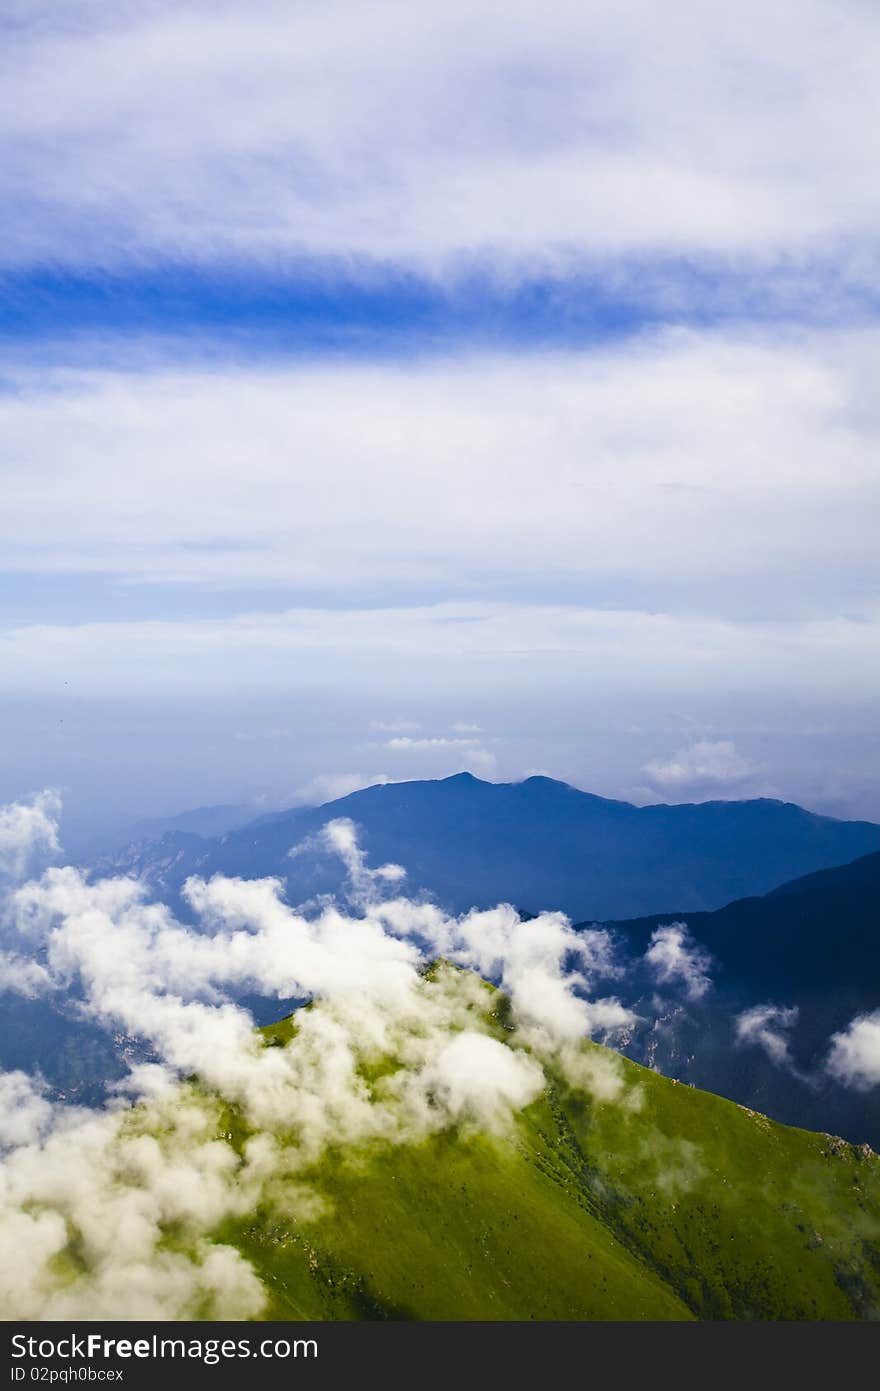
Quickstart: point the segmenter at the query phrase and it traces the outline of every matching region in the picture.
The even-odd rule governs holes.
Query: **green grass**
[[[326,1153],[314,1169],[297,1177],[324,1200],[321,1216],[297,1220],[265,1208],[219,1233],[251,1261],[270,1293],[264,1317],[280,1319],[846,1319],[880,1317],[880,1159],[871,1151],[825,1136],[785,1127],[718,1097],[680,1085],[621,1058],[629,1096],[641,1099],[639,1107],[596,1101],[554,1076],[546,1093],[520,1115],[512,1135],[500,1139],[446,1132],[416,1145],[368,1147],[354,1154]],[[264,1031],[268,1043],[284,1045],[296,1028],[289,1019]],[[492,1027],[502,1034],[505,1004],[499,996]],[[223,1126],[244,1140],[240,1122],[227,1115]],[[584,1042],[583,1051],[601,1058],[606,1050]]]

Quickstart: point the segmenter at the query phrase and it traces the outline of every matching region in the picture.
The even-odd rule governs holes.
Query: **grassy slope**
[[[444,1134],[414,1147],[380,1148],[351,1157],[326,1156],[308,1181],[329,1201],[329,1211],[314,1223],[297,1224],[270,1211],[225,1232],[251,1261],[273,1294],[266,1318],[683,1319],[693,1318],[836,1319],[877,1316],[880,1309],[880,1161],[871,1151],[777,1124],[715,1096],[693,1090],[623,1060],[627,1081],[643,1091],[641,1110],[595,1102],[565,1087],[561,1079],[520,1117],[515,1136],[505,1140]],[[287,1022],[265,1032],[281,1042],[291,1029]]]

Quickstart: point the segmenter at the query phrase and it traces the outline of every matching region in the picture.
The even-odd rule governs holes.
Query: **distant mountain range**
[[[616,994],[640,1019],[617,1046],[636,1061],[794,1124],[880,1145],[880,1086],[862,1093],[842,1087],[822,1069],[830,1038],[859,1014],[880,1008],[880,847],[880,826],[819,817],[792,805],[768,800],[640,808],[592,796],[544,777],[498,786],[463,774],[446,780],[372,787],[319,808],[301,809],[259,818],[211,839],[177,828],[93,866],[94,872],[142,874],[154,893],[186,917],[177,893],[188,875],[281,876],[293,903],[343,888],[340,861],[308,844],[310,837],[335,816],[355,820],[371,863],[398,861],[407,868],[406,892],[427,891],[453,911],[510,900],[523,911],[562,907],[585,927],[599,921],[615,935],[624,972],[599,986],[599,993]],[[0,1024],[0,1065],[28,1068],[36,1063],[57,1091],[76,1099],[92,1099],[142,1051],[134,1039],[112,1039],[80,1015],[76,1001],[60,993],[38,1002],[4,996]],[[700,1000],[673,986],[659,986],[643,957],[655,929],[682,921],[693,939],[710,954],[711,987]],[[743,1011],[763,1004],[793,1011],[776,1057],[758,1042],[737,1040],[736,1019]],[[277,1016],[277,1002],[248,998],[258,1024]],[[292,846],[307,846],[291,860]]]
[[[549,778],[534,777],[517,784],[492,784],[462,773],[450,779],[374,786],[321,807],[267,815],[212,839],[177,829],[116,856],[102,868],[137,873],[181,912],[178,891],[188,875],[281,876],[293,903],[343,888],[344,870],[336,859],[308,843],[331,818],[349,817],[356,823],[371,864],[397,861],[407,869],[406,892],[428,892],[453,912],[509,900],[524,912],[558,907],[585,925],[600,921],[613,929],[628,967],[623,977],[602,985],[638,1013],[641,1022],[621,1044],[631,1058],[786,1121],[880,1144],[880,1088],[867,1094],[844,1089],[822,1070],[830,1036],[859,1014],[880,1007],[880,826],[821,817],[791,804],[768,800],[640,807],[596,797]],[[675,989],[660,990],[642,958],[654,929],[678,920],[711,956],[712,989],[698,1001]],[[776,1058],[758,1044],[736,1040],[736,1016],[764,1004],[797,1011],[783,1037],[787,1052]],[[307,847],[291,859],[292,846]]]
[[[217,837],[254,820],[256,812],[252,804],[219,804],[204,806],[161,817],[145,818],[116,828],[112,835],[104,836],[98,854],[110,853],[132,845],[156,842],[167,834],[178,832],[206,837]]]
[[[716,966],[712,976],[718,985],[733,995],[748,994],[805,1006],[822,1015],[821,1028],[837,1027],[857,1012],[873,1007],[880,992],[880,853],[869,854],[845,865],[816,872],[781,885],[767,895],[737,900],[714,912],[663,913],[610,924],[625,937],[633,951],[642,952],[655,928],[684,919],[693,936],[714,955]]]
[[[622,1051],[673,1076],[719,1093],[792,1124],[827,1130],[880,1145],[880,1086],[862,1092],[844,1089],[822,1071],[830,1036],[846,1027],[855,1016],[880,1009],[880,854],[874,853],[845,866],[817,872],[784,884],[765,896],[742,899],[712,913],[680,911],[609,924],[633,963],[626,977],[626,1003],[655,1020],[651,1028],[635,1032]],[[711,953],[712,990],[699,1002],[679,1000],[658,1012],[653,999],[655,986],[639,962],[656,928],[683,921],[694,940]],[[785,1029],[770,1021],[786,1051],[775,1058],[758,1044],[737,1043],[734,1018],[746,1008],[765,1004],[796,1011]]]
[[[306,851],[291,860],[288,853],[337,816],[356,821],[371,864],[395,860],[407,869],[407,892],[427,891],[455,912],[508,900],[523,910],[561,909],[575,919],[624,919],[670,909],[691,913],[715,909],[736,899],[766,893],[789,879],[847,862],[880,848],[880,825],[819,816],[792,804],[767,799],[642,807],[598,797],[543,776],[512,784],[493,784],[464,773],[445,779],[373,786],[317,808],[304,808],[268,815],[209,839],[182,828],[169,831],[153,842],[135,844],[101,862],[101,871],[140,873],[158,890],[175,893],[190,874],[285,877],[291,902],[340,889],[344,878],[340,863],[323,853]]]

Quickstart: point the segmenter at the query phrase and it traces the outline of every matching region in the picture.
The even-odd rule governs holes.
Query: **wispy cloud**
[[[6,145],[0,187],[5,213],[4,256],[8,262],[73,261],[116,267],[129,260],[335,257],[390,261],[440,274],[469,253],[482,256],[508,276],[525,265],[564,266],[585,256],[654,255],[802,261],[830,243],[849,248],[854,271],[868,264],[878,212],[873,145],[877,13],[857,0],[794,0],[720,8],[682,0],[661,10],[644,0],[512,8],[498,0],[427,0],[417,11],[388,0],[367,7],[341,0],[319,7],[164,0],[111,10],[76,0],[48,22],[43,6],[21,4],[5,35],[0,133]]]
[[[468,736],[448,722],[461,712],[497,728],[493,705],[520,703],[519,728],[533,687],[545,717],[574,698],[623,707],[657,740],[619,756],[612,794],[648,759],[648,795],[691,797],[771,790],[761,776],[739,781],[735,759],[752,762],[731,706],[787,707],[805,690],[833,724],[871,705],[876,687],[878,364],[874,111],[880,19],[862,0],[781,0],[776,6],[553,0],[536,12],[498,0],[304,4],[267,0],[156,0],[125,6],[11,0],[4,14],[0,123],[4,319],[0,419],[5,461],[0,533],[6,587],[1,687],[22,730],[35,692],[53,701],[69,679],[81,709],[116,700],[118,719],[102,722],[102,751],[137,698],[185,702],[226,691],[243,706],[234,727],[255,755],[299,726],[247,702],[319,683],[321,695],[357,690],[378,719],[414,710],[425,728],[375,729],[376,735]],[[736,732],[740,744],[724,769],[668,741],[666,702],[709,694],[711,728]],[[52,713],[62,771],[20,754],[7,795],[98,766],[95,745]],[[304,765],[287,747],[287,790],[329,770],[371,766],[353,738]],[[202,797],[204,734],[172,765],[189,778],[185,804]],[[574,737],[548,759],[561,774],[591,783]],[[482,744],[467,763],[490,772],[506,755]],[[423,749],[406,771],[435,772],[444,752]],[[837,808],[852,809],[855,773],[845,773]],[[549,761],[537,745],[504,772]]]
[[[242,588],[313,595],[318,603],[412,602],[412,596],[551,599],[596,593],[608,605],[767,618],[776,614],[862,612],[877,563],[872,521],[877,502],[876,454],[880,423],[870,392],[880,351],[878,333],[840,334],[658,332],[621,351],[471,356],[406,364],[321,364],[206,369],[155,364],[137,374],[88,369],[33,373],[8,363],[9,390],[0,397],[0,425],[8,452],[0,535],[6,569],[50,575],[81,573],[226,590],[237,612],[251,602]],[[63,462],[50,442],[65,439]]]
[[[597,1100],[634,1109],[640,1100],[613,1057],[594,1059],[576,1046],[585,1033],[607,1033],[633,1021],[618,1000],[590,998],[596,978],[614,971],[610,940],[604,932],[576,933],[561,914],[545,913],[525,922],[508,906],[455,918],[399,895],[400,867],[369,867],[351,822],[339,819],[324,827],[324,849],[341,856],[349,870],[357,912],[324,903],[308,915],[287,905],[277,880],[190,879],[184,889],[198,927],[184,926],[133,879],[90,880],[70,867],[55,869],[14,892],[12,911],[24,938],[43,949],[52,978],[81,988],[84,1010],[109,1029],[122,1028],[150,1040],[161,1061],[134,1068],[121,1090],[142,1105],[95,1114],[50,1106],[40,1087],[18,1072],[0,1077],[0,1135],[12,1149],[0,1167],[0,1238],[10,1258],[0,1271],[3,1308],[18,1318],[256,1316],[264,1306],[266,1293],[245,1258],[216,1235],[222,1221],[274,1204],[296,1220],[320,1222],[323,1200],[309,1183],[309,1170],[327,1146],[406,1145],[451,1128],[508,1134],[517,1112],[541,1094],[549,1061]],[[280,997],[313,995],[318,1007],[300,1012],[292,1038],[284,1048],[263,1048],[248,1014],[229,995],[242,987]],[[421,967],[441,951],[467,967],[499,976],[511,995],[511,1027],[499,1038],[491,994],[475,975],[444,966],[426,974]],[[218,1114],[223,1101],[239,1108],[252,1134],[240,1152],[229,1143]],[[386,1065],[372,1081],[369,1072],[380,1058]],[[59,1260],[73,1243],[77,1262]]]
[[[711,988],[712,984],[710,972],[711,958],[708,952],[691,938],[685,923],[674,923],[654,930],[644,959],[659,984],[666,986],[675,985],[682,986],[688,999],[696,1001],[703,998]]]
[[[39,855],[50,856],[60,852],[58,833],[61,810],[61,798],[55,790],[47,789],[37,795],[29,802],[16,802],[0,807],[0,875],[19,879],[27,871],[33,858]]]
[[[411,755],[426,755],[430,757],[452,755],[457,765],[470,770],[477,768],[487,773],[495,768],[497,761],[496,755],[484,746],[478,736],[472,735],[460,736],[431,736],[419,737],[399,736],[386,741],[384,747],[398,754]]]
[[[848,1026],[832,1037],[830,1050],[826,1063],[827,1071],[842,1084],[860,1090],[867,1090],[880,1084],[880,1010],[855,1017]]]
[[[371,720],[370,729],[376,733],[399,734],[411,734],[419,731],[422,727],[418,721],[406,719],[396,719],[392,720]]]
[[[377,699],[404,679],[421,697],[495,697],[509,687],[511,673],[527,674],[530,685],[559,693],[560,682],[580,681],[586,700],[626,693],[631,701],[644,691],[646,670],[651,673],[651,695],[695,700],[708,692],[719,698],[728,694],[734,678],[739,692],[759,699],[809,690],[812,700],[865,705],[880,675],[879,615],[750,623],[632,610],[589,609],[575,606],[472,602],[389,609],[297,609],[282,613],[256,613],[220,620],[127,621],[7,627],[3,636],[8,659],[0,673],[0,691],[8,695],[43,692],[68,680],[79,695],[115,697],[127,693],[173,693],[177,699],[200,698],[208,691],[279,694],[308,688],[317,680],[342,685],[356,677],[362,698]]]
[[[322,805],[368,787],[385,785],[393,780],[385,774],[366,775],[357,773],[329,773],[314,775],[309,781],[298,788],[289,800],[294,805]]]
[[[700,739],[666,759],[652,759],[642,766],[641,772],[651,792],[667,795],[679,800],[690,798],[697,800],[735,798],[755,794],[761,769],[738,752],[733,741]]]
[[[399,736],[386,741],[384,747],[397,751],[412,752],[422,752],[440,750],[471,748],[479,746],[479,740],[472,737],[451,737],[439,736],[414,738],[405,736]]]
[[[790,1049],[790,1033],[798,1020],[799,1008],[766,1004],[750,1008],[737,1016],[735,1020],[735,1034],[738,1044],[756,1046],[762,1049],[774,1064],[792,1071],[795,1071]]]

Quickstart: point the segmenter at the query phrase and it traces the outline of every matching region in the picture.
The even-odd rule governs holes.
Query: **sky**
[[[785,0],[720,7],[689,0],[546,0],[352,4],[352,0],[141,0],[137,2],[7,0],[0,24],[0,469],[0,803],[57,787],[66,807],[61,839],[71,847],[138,819],[220,801],[263,808],[324,799],[372,781],[472,772],[505,781],[541,771],[602,794],[643,801],[762,795],[788,798],[835,815],[880,818],[880,558],[878,185],[880,14],[868,0]]]

